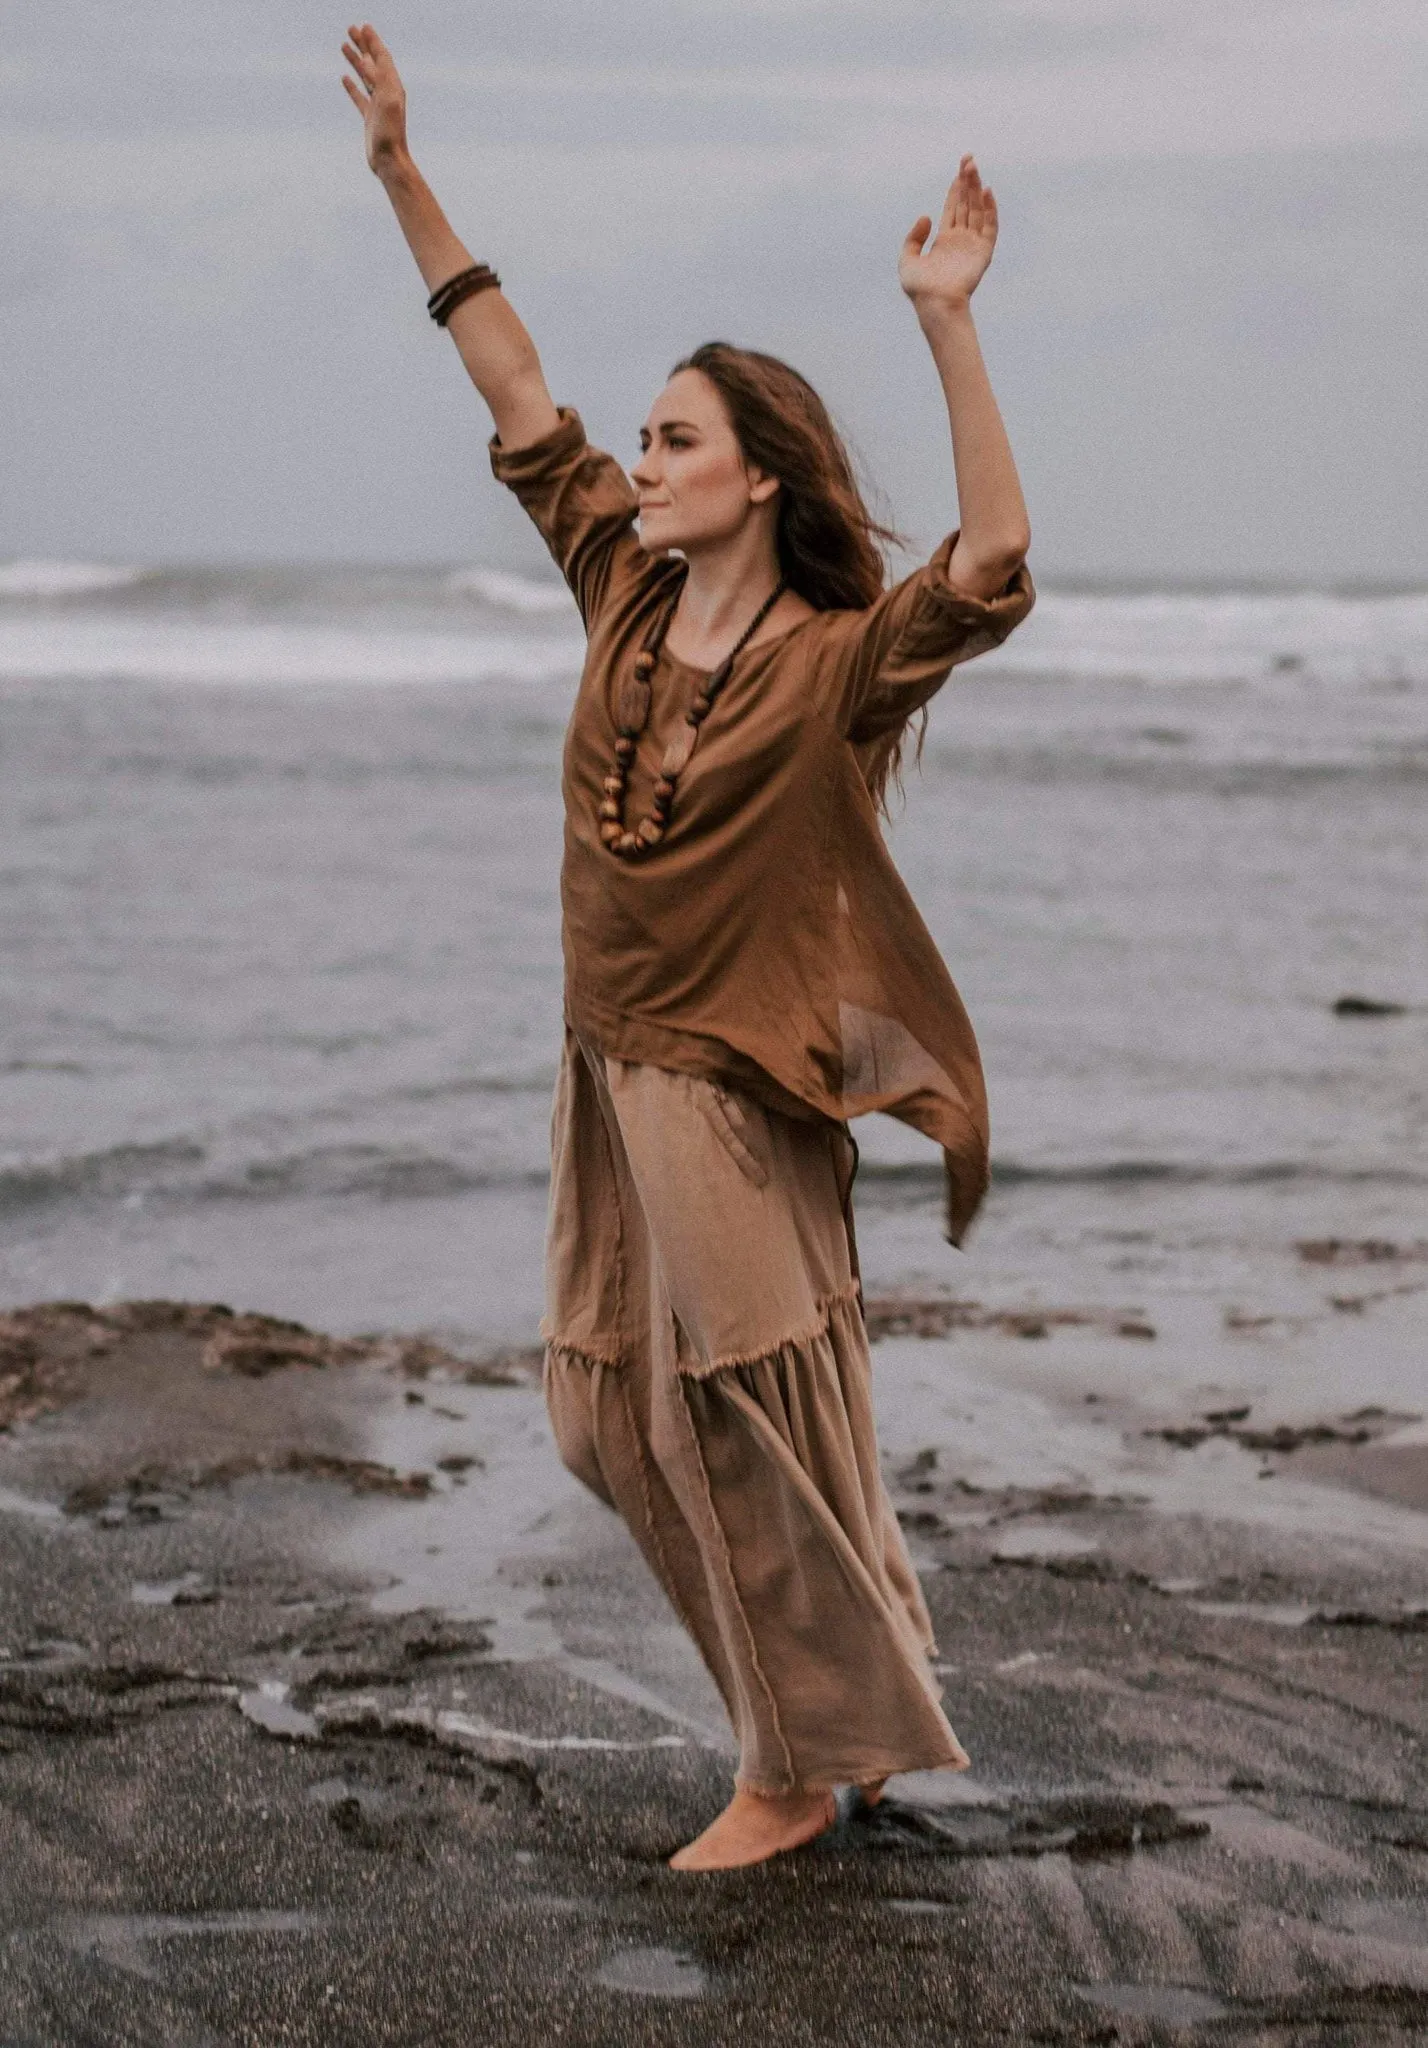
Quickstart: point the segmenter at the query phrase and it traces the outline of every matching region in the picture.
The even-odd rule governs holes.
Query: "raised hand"
[[[369,25],[351,26],[341,49],[355,75],[343,74],[343,87],[363,116],[367,161],[376,174],[407,154],[405,91],[393,59],[373,28]]]
[[[921,216],[906,236],[899,261],[899,281],[920,312],[931,305],[965,305],[991,262],[997,236],[998,214],[992,189],[984,187],[972,155],[963,156],[956,179],[950,188],[935,235],[928,241],[933,226],[930,216]]]

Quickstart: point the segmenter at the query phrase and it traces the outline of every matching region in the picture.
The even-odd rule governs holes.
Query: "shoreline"
[[[332,1339],[273,1319],[181,1303],[42,1307],[0,1317],[0,1393],[17,1425],[0,1436],[0,1781],[8,1854],[0,1871],[0,2031],[15,2041],[476,2044],[541,2039],[721,2043],[746,2027],[771,2044],[1205,2040],[1409,2042],[1428,2024],[1428,1518],[1379,1483],[1349,1493],[1338,1481],[1391,1454],[1420,1484],[1428,1439],[1395,1411],[1305,1413],[1294,1437],[1253,1444],[1254,1418],[1136,1407],[1115,1373],[1139,1387],[1163,1342],[1041,1309],[1045,1335],[976,1304],[912,1297],[870,1304],[888,1476],[939,1631],[941,1680],[972,1771],[894,1782],[885,1810],[844,1818],[818,1847],[754,1871],[691,1881],[663,1861],[723,1800],[730,1760],[716,1699],[621,1527],[562,1472],[549,1441],[530,1354],[466,1360],[423,1339]]]

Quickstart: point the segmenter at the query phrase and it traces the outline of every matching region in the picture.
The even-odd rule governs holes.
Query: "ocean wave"
[[[579,626],[568,592],[555,578],[483,566],[400,568],[338,563],[315,567],[152,566],[30,560],[0,565],[0,676],[50,680],[134,678],[164,681],[480,681],[497,669],[579,661]],[[1296,704],[1322,689],[1428,688],[1428,592],[1088,591],[1044,586],[1035,611],[1013,639],[978,662],[978,676],[1165,687],[1249,687],[1256,695]]]
[[[471,567],[451,572],[445,580],[447,589],[458,595],[475,597],[488,606],[530,617],[567,616],[574,607],[566,584],[546,579],[539,580],[497,570]]]
[[[91,596],[134,586],[144,580],[148,573],[144,568],[96,563],[34,558],[21,558],[0,564],[0,598],[52,601]]]
[[[489,1074],[459,1076],[444,1080],[406,1084],[387,1091],[382,1100],[423,1103],[470,1096],[528,1096],[540,1102],[548,1101],[556,1084],[557,1074],[552,1070],[532,1076]]]
[[[1277,1160],[1225,1163],[1121,1159],[1107,1161],[1041,1165],[1007,1161],[993,1164],[993,1185],[1117,1186],[1160,1185],[1247,1187],[1288,1183],[1338,1185],[1428,1186],[1428,1172],[1384,1163],[1343,1164],[1317,1161]]]
[[[499,633],[359,631],[341,627],[306,624],[198,624],[170,620],[84,617],[53,620],[0,618],[0,680],[28,683],[138,683],[180,685],[335,686],[477,684],[502,678],[544,683],[577,673],[583,649],[575,636],[535,638]]]
[[[1159,1185],[1245,1187],[1290,1183],[1354,1186],[1368,1185],[1428,1187],[1428,1172],[1384,1163],[1346,1164],[1313,1161],[1273,1160],[1238,1163],[1194,1162],[1126,1158],[1106,1160],[1041,1164],[1009,1160],[993,1161],[991,1179],[993,1189],[1018,1186],[1103,1187]],[[862,1161],[857,1182],[887,1189],[940,1190],[943,1170],[933,1159],[907,1162]]]
[[[120,1202],[186,1207],[222,1202],[295,1201],[334,1198],[365,1198],[378,1201],[418,1199],[545,1185],[546,1168],[472,1164],[409,1147],[362,1143],[316,1147],[284,1156],[218,1162],[208,1147],[187,1136],[146,1144],[122,1144],[98,1151],[0,1168],[0,1213],[12,1216],[65,1203]]]
[[[981,672],[1174,686],[1255,685],[1289,695],[1312,686],[1428,686],[1428,592],[1343,594],[1314,591],[1271,593],[1084,593],[1044,590],[1031,617],[1011,640],[979,663]]]
[[[199,1165],[205,1158],[205,1147],[186,1137],[148,1143],[132,1143],[56,1159],[0,1167],[0,1214],[11,1214],[66,1201],[121,1198],[172,1177],[172,1169]]]
[[[207,1201],[370,1197],[377,1200],[422,1199],[544,1183],[545,1169],[484,1168],[410,1148],[357,1144],[315,1148],[283,1157],[254,1162],[218,1177],[210,1178],[192,1190],[194,1198]]]
[[[409,1146],[358,1143],[320,1146],[276,1157],[216,1163],[209,1149],[192,1138],[180,1137],[148,1144],[128,1144],[58,1159],[0,1168],[0,1213],[11,1216],[61,1205],[140,1200],[166,1207],[328,1200],[402,1201],[541,1189],[548,1181],[545,1165],[461,1160]],[[1343,1164],[1287,1159],[1233,1163],[1117,1158],[1049,1163],[1001,1160],[993,1162],[992,1187],[1252,1187],[1295,1183],[1338,1186],[1428,1187],[1428,1172],[1386,1163]],[[931,1151],[925,1159],[899,1162],[863,1159],[857,1180],[867,1197],[937,1199],[942,1185],[941,1164]]]

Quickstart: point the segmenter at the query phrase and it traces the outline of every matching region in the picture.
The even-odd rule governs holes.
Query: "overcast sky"
[[[543,351],[553,389],[628,464],[643,414],[675,355],[724,336],[784,353],[818,383],[901,523],[929,542],[955,517],[945,420],[926,347],[894,275],[900,238],[919,211],[935,212],[961,150],[973,148],[1002,205],[1002,243],[975,306],[1024,475],[1042,576],[1428,580],[1428,7],[1415,0],[519,0],[383,0],[375,19],[407,75],[413,148],[473,253],[496,264]],[[530,538],[486,468],[484,409],[424,313],[424,291],[361,153],[360,121],[338,86],[344,16],[313,0],[220,7],[212,0],[0,4],[0,434],[0,556],[533,561]]]

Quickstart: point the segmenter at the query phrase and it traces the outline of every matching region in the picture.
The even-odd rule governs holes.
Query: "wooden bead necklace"
[[[624,816],[629,774],[637,752],[637,743],[649,719],[652,701],[651,678],[662,643],[676,609],[682,581],[655,621],[635,658],[632,675],[621,682],[616,712],[617,736],[612,767],[603,779],[603,797],[598,809],[600,839],[610,852],[624,859],[646,855],[660,843],[668,827],[678,781],[693,753],[701,727],[730,676],[735,661],[789,585],[781,578],[723,662],[702,684],[685,715],[685,727],[665,750],[660,775],[653,786],[651,810],[632,831],[625,827]]]

